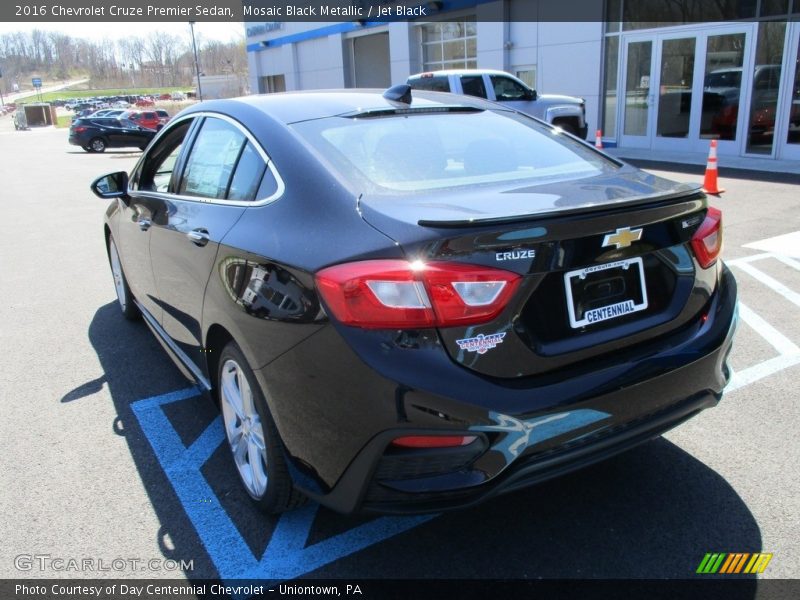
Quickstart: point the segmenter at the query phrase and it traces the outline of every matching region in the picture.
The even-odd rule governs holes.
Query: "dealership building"
[[[668,3],[663,0],[507,0],[482,1],[446,0],[427,2],[425,17],[392,21],[356,20],[333,22],[246,22],[250,88],[260,93],[346,87],[385,87],[405,81],[409,74],[451,68],[503,69],[542,93],[566,94],[585,98],[590,141],[600,128],[605,147],[682,154],[707,152],[710,139],[718,139],[719,155],[787,161],[800,160],[800,0],[678,0]]]

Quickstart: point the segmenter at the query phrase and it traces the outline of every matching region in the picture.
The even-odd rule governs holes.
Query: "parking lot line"
[[[237,579],[259,579],[277,581],[296,578],[337,560],[414,528],[439,516],[435,514],[403,517],[380,517],[313,544],[306,545],[319,507],[313,504],[282,514],[278,519],[263,556],[254,555],[202,472],[202,467],[225,439],[221,418],[217,416],[193,443],[186,447],[162,408],[166,405],[194,399],[201,393],[195,388],[188,388],[134,402],[131,407],[162,468],[215,567],[220,578],[228,582]],[[208,499],[201,504],[199,498]]]
[[[800,294],[789,288],[782,283],[753,266],[751,263],[739,263],[734,265],[785,298],[790,302],[800,307]]]
[[[800,258],[800,232],[793,232],[787,234],[771,237],[746,244],[742,247],[759,250],[778,255],[797,257]]]
[[[800,347],[764,319],[740,300],[739,305],[739,317],[746,323],[778,352],[777,356],[734,373],[725,391],[729,393],[780,371],[800,364]],[[777,293],[793,304],[800,306],[800,295],[779,281],[755,267],[753,263],[767,259],[775,259],[800,271],[800,263],[785,255],[766,252],[725,262],[729,265],[750,276]],[[746,245],[746,247],[780,247],[786,243],[786,235]],[[771,242],[782,237],[777,244]]]
[[[739,317],[775,348],[779,355],[770,359],[734,373],[724,391],[728,393],[745,386],[785,369],[800,363],[800,348],[751,309],[739,301]]]

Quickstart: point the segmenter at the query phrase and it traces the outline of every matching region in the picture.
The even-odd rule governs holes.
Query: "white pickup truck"
[[[552,124],[582,139],[586,139],[588,128],[585,118],[585,103],[584,99],[568,96],[539,94],[514,76],[502,71],[479,69],[458,69],[421,73],[408,77],[407,84],[413,89],[471,95],[498,102]]]

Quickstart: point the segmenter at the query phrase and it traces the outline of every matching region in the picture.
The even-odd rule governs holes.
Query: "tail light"
[[[503,310],[522,279],[518,274],[488,267],[449,262],[411,262],[400,260],[373,260],[338,265],[321,270],[316,276],[317,287],[333,316],[343,324],[369,329],[388,328],[406,329],[471,325],[483,323],[493,319]]]
[[[716,261],[721,252],[722,246],[722,211],[713,207],[709,207],[704,220],[693,236],[691,242],[696,257],[701,267],[705,269],[713,265]]]
[[[72,130],[76,133],[81,133],[87,130],[87,127],[83,126],[76,126],[78,127],[73,127]]]

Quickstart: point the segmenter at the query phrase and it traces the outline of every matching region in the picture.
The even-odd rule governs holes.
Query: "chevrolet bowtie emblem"
[[[643,230],[641,228],[632,230],[628,227],[623,228],[618,228],[614,234],[606,234],[603,240],[603,247],[614,245],[618,249],[630,246],[632,242],[640,240],[642,235]]]

